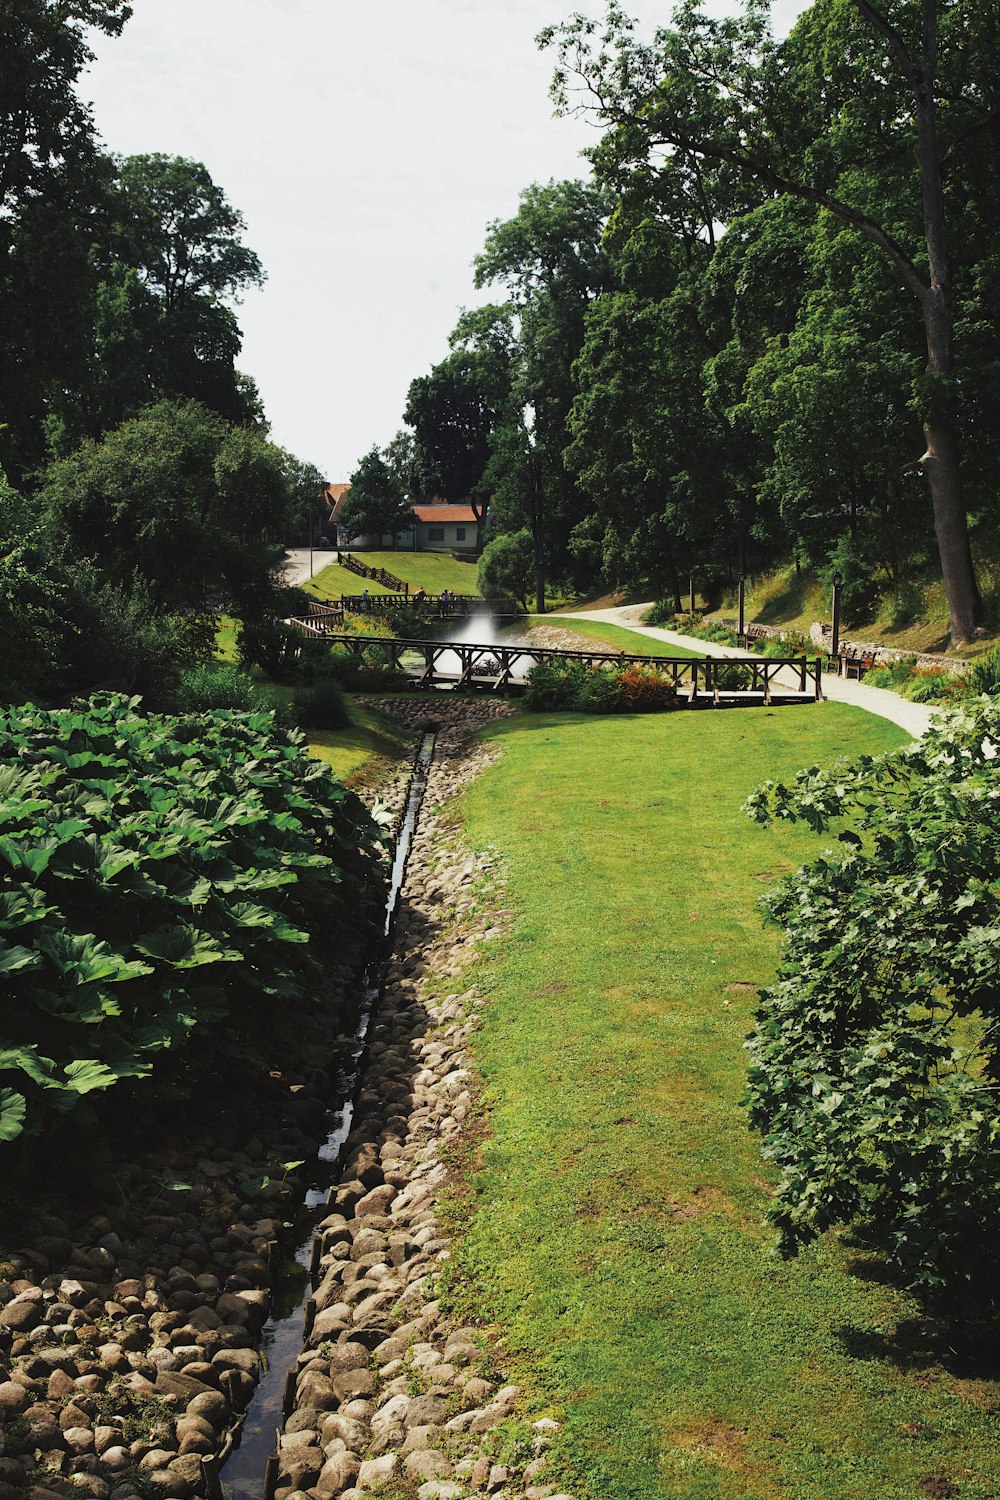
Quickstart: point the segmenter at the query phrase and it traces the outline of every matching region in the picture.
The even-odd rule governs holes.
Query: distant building
[[[417,523],[399,534],[398,540],[390,535],[348,535],[339,520],[346,497],[350,490],[350,484],[330,484],[326,487],[323,532],[335,546],[387,550],[440,550],[478,552],[480,544],[480,529],[485,523],[478,519],[471,505],[432,502],[417,504],[413,508]]]

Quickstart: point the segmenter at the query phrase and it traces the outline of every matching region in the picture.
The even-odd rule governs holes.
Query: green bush
[[[582,663],[550,661],[543,660],[528,672],[526,680],[525,704],[531,711],[545,711],[576,708],[588,670]]]
[[[718,667],[716,680],[719,690],[726,692],[740,691],[750,687],[753,679],[752,669],[735,663],[727,663]]]
[[[319,1016],[318,987],[344,928],[376,931],[383,882],[379,831],[360,801],[305,751],[303,736],[276,728],[271,714],[223,712],[169,716],[143,715],[136,699],[106,694],[75,710],[0,710],[0,968],[5,988],[0,1041],[0,1142],[49,1131],[54,1120],[79,1111],[90,1095],[125,1089],[183,1088],[209,1064],[218,1032],[258,1045],[290,1033],[305,1038]]]
[[[993,647],[980,658],[970,664],[965,674],[965,679],[969,692],[974,695],[987,694],[992,696],[1000,693],[1000,644]]]
[[[791,788],[770,782],[750,799],[746,810],[759,822],[804,820],[820,834],[839,833],[839,846],[771,888],[766,912],[784,931],[784,951],[775,983],[763,991],[750,1043],[749,1106],[765,1152],[780,1173],[771,1215],[788,1254],[839,1224],[859,1224],[911,1283],[933,1294],[963,1289],[995,1302],[1000,1255],[1000,1098],[1000,899],[1000,700],[979,698],[943,715],[919,741],[889,755],[800,772]]]
[[[623,705],[623,693],[620,673],[610,669],[588,670],[578,689],[576,706],[585,712],[599,714],[619,712]]]
[[[296,721],[304,728],[334,729],[349,726],[352,722],[348,697],[344,689],[333,676],[323,676],[296,686],[293,698],[293,710]]]
[[[664,672],[652,665],[634,664],[624,668],[591,669],[582,662],[545,661],[533,668],[526,679],[525,705],[532,711],[549,711],[565,709],[594,713],[662,711],[675,705],[677,695],[673,682]]]
[[[259,689],[253,679],[244,671],[232,666],[218,665],[203,665],[184,670],[179,674],[177,690],[177,704],[181,712],[190,713],[208,712],[214,710],[231,710],[249,712],[262,708]]]

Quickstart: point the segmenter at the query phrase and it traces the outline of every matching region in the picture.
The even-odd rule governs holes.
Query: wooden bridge
[[[633,665],[653,666],[670,678],[681,700],[693,705],[754,703],[773,704],[823,700],[821,660],[808,661],[803,657],[751,659],[684,657],[663,657],[602,650],[565,650],[514,644],[495,645],[433,640],[417,641],[338,633],[334,629],[322,632],[328,643],[356,656],[361,664],[371,665],[376,661],[410,677],[418,687],[514,693],[523,690],[528,670],[542,662],[579,663],[591,669],[620,669]]]

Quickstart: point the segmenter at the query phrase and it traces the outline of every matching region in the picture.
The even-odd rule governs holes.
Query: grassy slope
[[[309,730],[309,750],[312,755],[328,764],[342,781],[351,786],[363,773],[366,778],[374,770],[412,752],[412,743],[399,729],[373,710],[365,707],[363,699],[354,698],[352,702],[353,725],[339,730]]]
[[[439,594],[442,588],[450,588],[453,594],[479,594],[475,582],[475,562],[457,562],[449,552],[357,552],[357,559],[371,567],[382,567],[414,588],[426,588],[429,594]],[[359,594],[366,584],[370,592],[386,592],[379,585],[333,563],[313,579],[313,591],[318,591],[317,585],[324,586],[327,599],[332,594]],[[323,580],[330,574],[327,587]]]
[[[467,826],[474,842],[499,848],[509,869],[513,928],[492,945],[479,973],[493,1000],[476,1044],[493,1129],[476,1181],[472,1222],[460,1253],[482,1315],[500,1322],[567,1415],[570,1456],[588,1477],[594,1500],[736,1500],[918,1500],[924,1476],[950,1475],[964,1500],[986,1500],[1000,1488],[996,1422],[981,1408],[1000,1394],[904,1356],[910,1300],[868,1276],[849,1274],[847,1252],[830,1239],[789,1265],[773,1260],[763,1215],[768,1175],[738,1107],[753,994],[727,985],[761,985],[773,972],[778,942],[754,909],[764,882],[817,850],[816,840],[797,829],[759,830],[738,812],[745,795],[759,782],[815,760],[887,748],[905,739],[898,728],[840,705],[817,708],[702,712],[624,720],[558,715],[510,720],[492,732],[505,754],[467,795]]]
[[[627,628],[601,622],[570,619],[555,614],[542,616],[528,616],[528,622],[532,627],[549,625],[564,631],[571,632],[628,653],[666,657],[690,657],[700,654],[691,650],[644,636]],[[582,640],[580,649],[586,649],[586,643]]]
[[[916,618],[898,609],[896,596],[887,597],[878,609],[870,611],[867,617],[842,625],[842,635],[906,651],[940,653],[948,652],[949,615],[941,580],[930,579],[915,585],[908,602],[918,610]],[[814,574],[788,567],[750,582],[746,602],[747,620],[807,633],[813,621],[830,621],[830,598]],[[978,566],[988,619],[1000,617],[1000,576],[993,564],[981,559]],[[996,642],[996,631],[990,628],[987,635],[954,654],[971,659],[982,654]],[[733,618],[736,612],[735,600],[730,599],[709,618]]]

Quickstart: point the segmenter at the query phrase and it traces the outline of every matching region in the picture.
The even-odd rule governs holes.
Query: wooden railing
[[[530,668],[543,662],[579,662],[589,667],[618,669],[637,664],[653,666],[669,677],[679,696],[690,704],[759,701],[765,704],[807,700],[823,701],[821,659],[807,661],[804,657],[755,659],[695,657],[674,658],[616,652],[612,650],[564,650],[523,645],[477,645],[466,642],[416,641],[360,635],[330,634],[328,640],[370,665],[372,658],[414,679],[419,687],[441,686],[504,691],[520,689]]]
[[[429,618],[465,618],[478,612],[506,618],[516,616],[520,610],[517,602],[511,599],[485,600],[477,595],[459,595],[448,592],[447,596],[440,594],[402,594],[398,593],[370,594],[366,600],[360,595],[343,595],[334,601],[337,606],[349,612],[376,614],[383,610],[404,609]]]
[[[310,601],[305,615],[289,617],[285,622],[307,637],[315,637],[325,638],[333,632],[342,630],[344,622],[344,612],[342,608],[321,604],[317,601]]]
[[[337,560],[340,565],[360,577],[373,579],[387,589],[397,591],[406,597],[409,593],[409,584],[385,569],[369,567],[350,553],[337,551]]]

